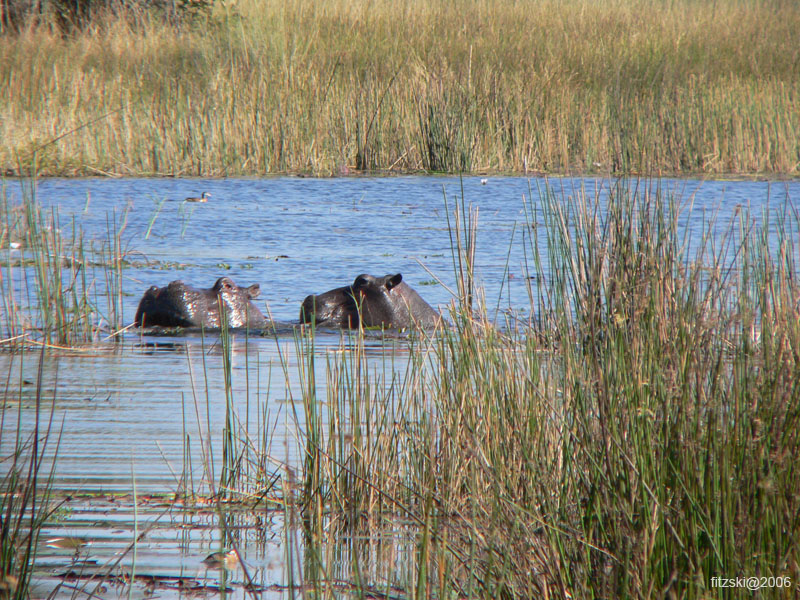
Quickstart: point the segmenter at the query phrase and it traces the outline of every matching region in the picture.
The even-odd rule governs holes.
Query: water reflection
[[[105,496],[92,498],[85,497],[68,500],[62,506],[62,516],[57,526],[46,527],[41,533],[34,592],[36,596],[70,597],[76,589],[89,593],[100,591],[103,597],[132,593],[137,597],[157,594],[210,592],[217,593],[224,589],[237,598],[246,596],[245,588],[280,594],[285,575],[282,532],[284,523],[281,510],[269,509],[228,513],[221,517],[213,508],[189,510],[170,500],[145,496]],[[220,565],[210,564],[205,558],[218,552],[227,543],[235,544],[247,570],[247,577],[240,564]]]
[[[230,347],[230,395],[226,390],[225,347],[216,336],[133,337],[109,350],[49,351],[41,361],[41,421],[64,425],[58,448],[57,489],[83,492],[131,492],[133,475],[139,490],[150,493],[173,489],[184,470],[199,483],[205,478],[202,450],[204,445],[220,451],[227,406],[231,405],[243,434],[263,446],[263,436],[268,433],[281,461],[297,468],[299,459],[295,442],[298,431],[306,429],[302,403],[304,393],[302,376],[310,360],[317,375],[317,393],[325,396],[327,385],[324,375],[331,355],[349,355],[357,349],[354,333],[319,333],[312,344],[290,337],[233,335]],[[40,356],[34,353],[0,354],[0,368],[8,383],[4,397],[4,433],[0,441],[0,454],[10,454],[16,436],[4,434],[20,427],[22,435],[31,435],[35,424]],[[386,338],[371,332],[358,352],[382,370],[404,371],[410,355],[410,341],[404,336]],[[274,429],[265,432],[266,422]]]
[[[144,496],[73,498],[63,503],[60,523],[41,530],[33,594],[37,597],[72,597],[76,591],[108,597],[132,595],[138,597],[224,592],[234,598],[244,598],[255,592],[266,599],[291,596],[302,590],[330,590],[336,595],[349,593],[356,574],[363,588],[381,594],[402,591],[402,584],[409,580],[411,559],[415,552],[415,529],[401,522],[370,525],[370,530],[359,533],[341,523],[326,523],[323,536],[317,538],[298,526],[287,527],[283,511],[268,507],[221,513],[212,508],[187,510],[181,504]],[[293,568],[291,576],[287,577],[287,568]]]
[[[259,491],[276,475],[298,470],[305,456],[298,440],[307,425],[302,403],[311,362],[321,403],[326,403],[326,370],[332,358],[359,352],[386,387],[402,380],[419,342],[412,337],[369,334],[362,345],[348,332],[318,330],[312,346],[295,326],[303,297],[350,283],[358,273],[400,273],[432,306],[447,307],[455,289],[450,237],[445,216],[444,197],[451,208],[463,185],[466,200],[479,208],[477,271],[489,305],[513,321],[533,319],[530,300],[551,277],[545,260],[542,275],[531,275],[534,249],[546,253],[542,197],[546,192],[564,200],[585,190],[603,212],[612,183],[589,179],[555,179],[547,182],[495,176],[482,186],[479,178],[400,177],[396,178],[221,180],[148,179],[144,180],[43,180],[38,185],[39,200],[58,209],[62,228],[80,225],[89,241],[107,239],[108,213],[127,214],[123,238],[131,264],[125,270],[123,313],[128,324],[145,289],[177,279],[204,288],[225,274],[241,284],[261,283],[264,313],[288,325],[264,336],[235,334],[229,354],[217,336],[181,333],[168,337],[126,331],[120,343],[75,350],[49,351],[40,359],[38,351],[0,354],[0,373],[6,379],[0,457],[12,453],[18,427],[23,439],[33,434],[38,391],[43,420],[60,434],[55,489],[73,496],[42,536],[37,597],[68,581],[60,595],[86,584],[85,574],[107,570],[141,530],[152,527],[133,555],[125,554],[103,582],[109,593],[127,594],[124,578],[138,573],[136,596],[158,591],[172,595],[228,586],[237,597],[246,595],[243,569],[208,571],[201,561],[235,541],[260,593],[285,596],[288,564],[298,582],[305,580],[303,553],[323,552],[327,568],[347,579],[353,562],[371,567],[370,582],[408,581],[410,534],[394,524],[367,537],[326,522],[327,539],[305,539],[299,527],[287,535],[281,511],[261,509],[239,513],[223,526],[216,510],[190,510],[174,505],[142,506],[145,494],[210,495],[220,480],[227,408],[232,407],[237,437],[269,458],[270,464],[248,465],[249,490]],[[755,221],[789,212],[800,203],[800,183],[667,181],[641,183],[660,187],[680,200],[679,221],[690,241],[700,242],[714,216],[713,236],[726,231],[737,212],[747,207]],[[200,206],[180,202],[197,189],[210,191],[212,198]],[[60,536],[88,541],[74,549],[45,542]],[[19,197],[19,185],[9,181],[9,195]],[[104,297],[103,281],[97,281],[96,295]],[[229,540],[220,531],[235,532]]]

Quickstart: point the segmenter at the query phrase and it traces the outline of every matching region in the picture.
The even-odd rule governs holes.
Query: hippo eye
[[[354,287],[364,287],[368,285],[368,280],[363,276],[361,275],[356,278],[354,283]]]
[[[234,288],[232,280],[226,277],[221,277],[223,278],[218,279],[214,287],[218,292],[223,291],[229,291]]]
[[[148,289],[148,293],[153,294],[157,293],[159,288],[156,286],[152,286]]]

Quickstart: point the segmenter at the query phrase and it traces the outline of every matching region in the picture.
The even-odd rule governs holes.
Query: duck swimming
[[[212,197],[210,193],[203,191],[200,197],[188,197],[184,200],[187,202],[203,202],[201,203],[207,202],[208,198]]]
[[[202,562],[206,567],[208,569],[220,569],[231,570],[235,568],[239,562],[238,556],[235,550],[226,551],[221,551],[215,552],[206,557]]]

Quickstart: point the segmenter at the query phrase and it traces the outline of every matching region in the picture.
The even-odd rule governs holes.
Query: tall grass
[[[474,260],[480,254],[478,214],[461,198],[450,221],[458,297],[447,327],[377,344],[360,331],[343,335],[340,346],[320,357],[314,333],[298,334],[294,357],[281,353],[289,408],[298,423],[299,471],[271,455],[266,416],[257,418],[257,432],[250,430],[251,389],[244,400],[233,392],[233,333],[222,330],[218,353],[202,352],[205,377],[209,356],[221,362],[226,410],[222,428],[222,464],[215,469],[209,442],[204,445],[204,478],[217,501],[224,548],[241,541],[227,525],[233,507],[279,506],[284,510],[288,586],[331,598],[345,593],[418,597],[726,598],[730,592],[712,586],[713,577],[789,577],[792,587],[763,589],[764,598],[796,595],[800,578],[800,473],[795,466],[800,449],[800,408],[797,403],[800,361],[797,270],[799,218],[789,210],[756,218],[740,208],[728,223],[709,221],[690,231],[685,224],[686,200],[669,195],[655,182],[616,182],[558,197],[545,185],[530,193],[526,207],[531,319],[486,326],[491,313],[475,283]],[[210,408],[199,400],[194,409],[201,439],[211,432]]]
[[[3,248],[0,270],[0,293],[3,311],[0,320],[0,330],[4,344],[21,344],[26,339],[63,346],[97,341],[104,335],[115,334],[122,326],[121,286],[124,255],[121,239],[125,226],[125,214],[119,222],[115,214],[109,217],[107,239],[89,250],[81,230],[73,220],[70,232],[63,232],[57,208],[46,210],[37,202],[35,179],[22,187],[22,202],[11,203],[4,187],[0,201],[0,242]],[[106,306],[102,307],[101,295],[105,297]]]
[[[306,583],[334,596],[337,581],[351,581],[357,588],[424,597],[723,598],[729,591],[712,587],[712,577],[789,576],[791,589],[762,589],[765,598],[796,594],[800,575],[800,476],[795,463],[800,450],[798,392],[800,369],[796,235],[800,224],[795,214],[771,215],[775,229],[740,211],[729,224],[711,223],[693,239],[680,224],[683,206],[654,185],[613,184],[603,211],[585,189],[566,199],[540,189],[547,257],[531,242],[531,255],[544,289],[531,289],[532,309],[540,316],[527,326],[511,323],[500,329],[485,327],[486,308],[479,302],[452,315],[453,326],[413,343],[402,364],[392,364],[396,352],[387,351],[383,370],[368,359],[363,337],[354,337],[327,361],[324,400],[318,374],[309,374],[303,396],[307,425],[302,496],[307,549]],[[542,337],[538,323],[550,329]]]
[[[222,175],[304,172],[335,175],[353,168],[425,171],[797,173],[800,156],[800,60],[800,14],[790,0],[723,0],[710,6],[692,1],[607,0],[598,4],[575,0],[527,0],[501,6],[485,0],[455,2],[379,1],[363,5],[337,0],[267,3],[244,0],[235,5],[220,3],[207,22],[178,28],[156,18],[97,20],[87,30],[66,37],[42,25],[0,38],[0,172],[17,172],[35,152],[42,174],[127,174]],[[74,134],[47,146],[54,137],[80,127]]]
[[[58,444],[58,432],[52,430],[53,404],[48,411],[42,388],[42,372],[45,350],[43,346],[39,361],[39,370],[35,394],[34,424],[29,438],[23,437],[20,419],[21,411],[16,414],[16,430],[7,426],[7,412],[12,410],[11,385],[7,385],[0,408],[0,442],[5,441],[4,447],[12,450],[8,456],[3,456],[0,481],[0,595],[4,598],[20,599],[30,597],[30,584],[36,555],[39,532],[52,510],[50,494],[55,462],[49,473],[46,467],[45,458],[48,444]],[[19,403],[22,399],[22,381],[20,381]]]

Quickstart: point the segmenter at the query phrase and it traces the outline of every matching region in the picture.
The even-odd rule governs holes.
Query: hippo
[[[240,287],[227,277],[222,277],[209,289],[197,289],[187,285],[181,281],[173,281],[165,287],[152,286],[146,291],[139,304],[134,321],[135,326],[190,327],[221,328],[220,304],[224,305],[227,318],[227,325],[232,328],[241,328],[262,329],[270,323],[252,301],[260,292],[260,287],[257,283],[245,288]]]
[[[416,291],[402,281],[402,273],[380,277],[364,274],[357,276],[352,285],[334,289],[319,295],[310,295],[303,301],[300,313],[300,323],[312,323],[322,327],[352,328],[365,327],[381,327],[403,329],[414,327],[430,328],[436,326],[441,319],[440,314],[421,298]]]

